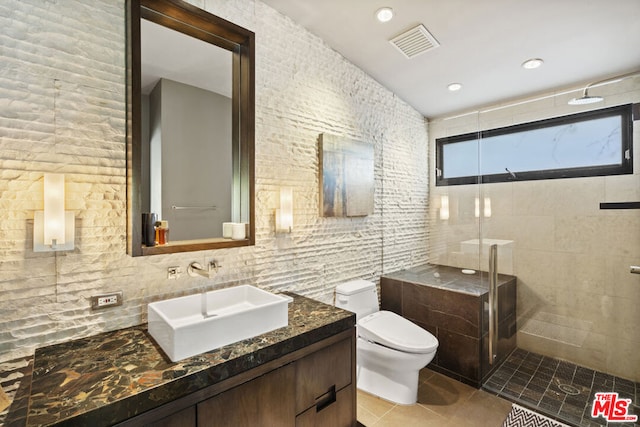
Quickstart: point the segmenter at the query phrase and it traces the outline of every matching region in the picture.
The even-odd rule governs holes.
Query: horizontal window
[[[619,106],[474,133],[436,139],[436,185],[451,185],[561,178],[628,174],[633,173],[632,150],[632,105]]]

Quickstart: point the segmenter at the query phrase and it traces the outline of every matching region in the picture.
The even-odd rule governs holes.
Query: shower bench
[[[440,341],[436,355],[429,368],[478,388],[516,347],[516,276],[498,274],[498,327],[497,356],[492,365],[489,362],[488,275],[485,271],[472,274],[463,274],[460,268],[427,264],[422,266],[383,275],[381,279],[381,309],[394,312],[410,320],[432,333]]]

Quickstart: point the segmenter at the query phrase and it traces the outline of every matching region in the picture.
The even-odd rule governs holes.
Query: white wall
[[[599,210],[600,202],[640,201],[640,121],[634,123],[634,175],[629,175],[486,184],[482,186],[459,186],[437,187],[432,183],[429,235],[429,261],[461,267],[487,269],[486,254],[482,262],[460,250],[460,242],[480,237],[513,241],[510,254],[498,258],[503,271],[518,276],[518,347],[563,359],[640,382],[640,311],[636,308],[640,297],[640,276],[629,273],[629,266],[640,262],[640,214],[638,210]],[[574,93],[550,97],[509,107],[508,104],[486,107],[489,111],[457,118],[433,120],[429,125],[430,148],[432,152],[437,138],[565,115],[591,109],[640,102],[640,76],[615,84],[598,87],[597,94],[605,97],[604,103],[581,107],[568,106],[567,101],[580,93],[581,87]],[[473,207],[475,197],[491,197],[492,217],[483,219],[481,227],[472,210],[466,216],[452,212],[449,221],[438,219],[441,195],[449,195],[450,205],[460,202]],[[432,156],[430,168],[435,167]]]
[[[167,79],[161,79],[153,90],[150,98],[156,103],[151,110],[161,112],[156,119],[161,123],[151,127],[161,134],[159,141],[161,158],[154,162],[151,158],[151,170],[161,176],[161,190],[151,194],[151,212],[157,212],[161,220],[167,220],[170,228],[170,240],[189,240],[222,236],[222,223],[232,221],[231,205],[233,180],[232,137],[232,107],[230,98],[216,93]],[[216,207],[209,209],[172,209],[172,206],[189,207]],[[157,90],[160,96],[153,96]]]
[[[422,116],[298,25],[257,0],[193,1],[197,5],[256,32],[256,247],[134,258],[126,256],[126,153],[124,1],[100,0],[66,0],[53,3],[39,0],[10,0],[3,2],[0,39],[4,59],[0,62],[0,285],[0,362],[30,354],[37,347],[146,322],[147,302],[201,290],[246,282],[274,290],[292,290],[330,303],[335,284],[355,278],[377,279],[382,273],[425,263],[427,247],[427,130]],[[363,218],[321,218],[318,214],[318,180],[317,137],[322,131],[371,143],[375,150],[375,207],[373,215]],[[52,171],[66,173],[67,208],[76,214],[76,250],[63,253],[33,253],[32,248],[33,211],[42,209],[42,173]],[[273,215],[281,185],[294,187],[294,233],[275,238]],[[190,278],[185,274],[176,281],[166,279],[167,266],[180,266],[185,270],[190,261],[206,262],[214,257],[224,266],[213,280]],[[89,296],[123,289],[124,306],[98,312],[89,311]]]

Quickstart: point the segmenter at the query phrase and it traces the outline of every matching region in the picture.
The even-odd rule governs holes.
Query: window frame
[[[617,106],[583,112],[531,122],[459,135],[440,138],[435,140],[436,160],[435,181],[437,186],[508,182],[551,179],[633,174],[633,104],[626,104]],[[497,174],[473,175],[461,177],[443,178],[443,147],[448,144],[479,140],[491,137],[512,134],[555,126],[583,122],[612,116],[621,116],[621,141],[622,147],[620,164],[527,171],[517,172],[516,178],[507,172]]]

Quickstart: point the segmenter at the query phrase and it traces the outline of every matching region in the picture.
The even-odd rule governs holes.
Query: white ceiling
[[[467,111],[498,102],[531,96],[543,92],[586,84],[640,69],[640,0],[262,0],[267,4],[289,17],[323,39],[334,49],[414,107],[426,117],[432,118]],[[424,24],[441,46],[408,60],[388,40],[418,24]],[[392,21],[382,24],[375,19],[374,12],[381,6],[391,6],[396,14]],[[529,58],[541,58],[545,61],[543,67],[533,70],[524,70],[520,65]],[[464,84],[460,92],[448,92],[447,85],[453,82]],[[589,94],[597,95],[594,88]]]

